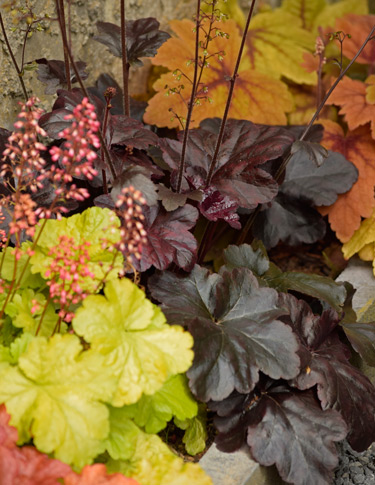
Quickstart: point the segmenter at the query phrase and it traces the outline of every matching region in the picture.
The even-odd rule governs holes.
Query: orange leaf
[[[187,20],[171,22],[171,27],[179,37],[170,39],[160,48],[156,57],[151,61],[155,64],[162,65],[174,71],[161,76],[153,86],[157,93],[149,102],[144,118],[147,123],[173,128],[181,126],[175,114],[182,118],[186,118],[187,108],[191,93],[191,81],[193,77],[194,39],[193,29],[194,23]],[[286,112],[293,110],[293,101],[287,87],[283,82],[247,68],[248,64],[245,54],[245,62],[241,64],[232,102],[228,117],[239,119],[244,119],[259,123],[276,125],[281,124],[286,124]],[[208,60],[210,65],[203,70],[200,88],[198,92],[199,102],[194,108],[191,127],[197,127],[202,120],[211,117],[222,117],[229,88],[228,80],[231,76],[235,65],[241,39],[238,29],[234,21],[229,20],[223,24],[217,24],[218,28],[223,29],[230,35],[229,40],[222,37],[217,37],[209,43],[209,52],[213,54]],[[225,51],[225,56],[221,62],[214,53]],[[166,85],[170,94],[166,96]]]
[[[118,473],[107,475],[106,466],[103,464],[95,464],[91,465],[88,465],[83,468],[80,474],[72,473],[65,477],[64,482],[65,485],[140,485],[134,480],[126,477],[120,473]]]
[[[327,215],[332,229],[336,232],[337,237],[343,242],[347,242],[359,227],[361,222],[362,217],[370,217],[375,206],[374,192],[375,180],[375,142],[371,137],[370,133],[367,127],[361,127],[349,132],[345,135],[341,126],[334,122],[329,120],[318,120],[325,127],[324,137],[321,143],[328,149],[339,152],[343,155],[356,166],[359,172],[358,180],[349,192],[338,196],[337,200],[333,205],[326,207],[320,207],[319,210],[322,215]]]
[[[343,45],[343,54],[350,59],[354,57],[375,24],[375,15],[363,15],[349,14],[344,17],[336,20],[335,27],[337,31],[342,31],[347,34],[351,34],[351,38],[345,38]],[[366,46],[356,61],[356,62],[364,64],[370,64],[375,63],[375,41],[370,41]]]
[[[372,136],[375,140],[375,75],[370,75],[365,82],[365,83],[345,77],[336,88],[331,95],[328,101],[329,104],[335,104],[341,107],[339,114],[344,115],[350,131],[369,122],[371,123]]]

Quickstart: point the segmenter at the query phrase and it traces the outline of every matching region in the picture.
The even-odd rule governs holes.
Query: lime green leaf
[[[9,347],[0,345],[0,362],[5,363],[16,364],[18,361],[20,356],[27,351],[28,347],[30,343],[33,339],[32,335],[28,333],[24,333],[12,343]]]
[[[32,242],[24,242],[21,246],[21,251],[22,253],[20,258],[17,262],[16,273],[16,281],[17,283],[23,272],[22,280],[19,283],[19,288],[38,288],[46,285],[40,274],[33,275],[31,271],[31,267],[29,263],[29,257],[26,252],[31,246]],[[2,278],[10,282],[14,280],[15,249],[13,248],[7,247],[3,253],[1,253],[0,258],[4,255],[4,259],[1,270],[1,278]]]
[[[314,21],[313,31],[317,31],[318,27],[323,27],[321,28],[330,27],[334,28],[335,21],[336,19],[345,15],[351,13],[362,15],[368,14],[368,0],[343,0],[333,4],[327,4],[323,10],[319,14]]]
[[[94,292],[99,284],[104,278],[108,281],[118,276],[119,271],[123,269],[123,257],[117,250],[115,260],[114,253],[107,249],[120,240],[120,221],[112,210],[96,207],[92,207],[80,214],[58,220],[49,220],[41,222],[35,236],[38,240],[35,252],[31,259],[32,272],[44,275],[50,264],[51,258],[48,254],[50,249],[58,245],[60,236],[67,235],[74,239],[75,244],[89,243],[88,251],[90,259],[88,267],[95,277],[87,276],[84,281],[80,280],[80,287],[85,291]],[[103,250],[103,244],[106,245]]]
[[[238,0],[219,0],[214,7],[229,18],[234,20],[241,28],[244,28],[246,21],[246,17],[242,9],[239,4]],[[202,9],[204,12],[211,13],[212,11],[212,6],[203,2]],[[225,27],[222,29],[225,30]]]
[[[282,4],[282,10],[283,10],[299,18],[302,22],[302,26],[304,29],[311,30],[313,23],[315,19],[321,11],[325,8],[326,4],[326,0],[284,0]]]
[[[177,375],[172,377],[165,382],[162,388],[154,394],[150,396],[142,396],[138,402],[128,407],[129,416],[133,418],[136,424],[144,428],[147,433],[157,433],[165,428],[166,424],[175,416],[180,420],[185,420],[188,418],[192,418],[198,414],[198,405],[191,393],[188,386],[186,377],[183,375]]]
[[[138,436],[135,449],[131,458],[125,461],[118,461],[110,460],[107,464],[107,468],[109,472],[120,472],[137,480],[143,485],[212,485],[212,481],[203,471],[198,464],[189,463],[185,463],[181,458],[177,457],[159,437],[155,435],[151,435],[141,432]]]
[[[282,76],[290,80],[300,84],[307,84],[311,85],[316,83],[316,73],[309,73],[302,67],[303,57],[304,53],[314,50],[315,42],[315,37],[309,32],[303,29],[301,20],[281,9],[277,9],[271,12],[261,13],[253,17],[247,39],[247,45],[249,52],[249,56],[245,57],[241,65],[246,66],[248,62],[251,68],[261,72],[279,78]]]
[[[186,431],[185,432],[183,439],[187,453],[193,456],[201,452],[205,449],[206,445],[206,441],[208,437],[207,433],[206,422],[206,408],[204,405],[200,405],[198,415],[194,418],[181,421],[176,418],[174,419],[175,425]]]
[[[35,335],[38,328],[39,330],[38,335],[43,336],[50,336],[53,334],[58,318],[53,305],[51,303],[47,304],[47,298],[40,292],[36,293],[31,289],[24,289],[17,292],[14,296],[13,300],[6,305],[5,313],[12,318],[12,322],[15,327],[22,328],[27,332]],[[60,327],[60,333],[65,333],[66,329],[66,324],[62,323]],[[35,304],[35,300],[38,303],[38,309],[33,313],[30,311]],[[43,314],[43,319],[39,327],[39,324]]]
[[[129,416],[128,410],[128,406],[117,408],[108,405],[110,429],[108,437],[105,442],[105,447],[111,457],[115,460],[126,460],[132,458],[137,441],[138,435],[142,432]]]
[[[98,400],[108,399],[112,393],[114,384],[109,371],[104,365],[102,356],[90,350],[83,352],[79,338],[73,335],[55,335],[49,340],[43,337],[34,337],[25,353],[20,356],[17,366],[0,367],[0,402],[5,403],[8,411],[12,417],[12,424],[18,428],[20,442],[25,443],[33,436],[35,446],[41,451],[47,453],[55,453],[56,458],[79,467],[91,462],[94,457],[103,450],[103,441],[109,433],[108,408]]]
[[[375,242],[375,210],[370,218],[364,219],[360,226],[355,232],[349,241],[344,244],[342,248],[343,253],[345,258],[348,259],[356,253],[361,251],[364,247]],[[375,273],[375,257],[373,257],[374,261],[373,265],[374,267],[374,275]]]
[[[8,347],[22,332],[22,331],[14,326],[10,317],[6,315],[4,315],[2,320],[0,322],[1,326],[0,339],[0,344],[5,346]],[[0,300],[1,302],[1,297]]]
[[[190,367],[193,357],[193,353],[191,349],[193,342],[191,335],[178,326],[170,326],[162,321],[162,315],[159,308],[146,299],[144,292],[128,279],[109,281],[104,288],[105,296],[99,295],[93,295],[86,298],[73,320],[73,326],[76,332],[91,344],[91,348],[105,355],[113,373],[117,380],[117,388],[112,398],[109,402],[113,405],[119,407],[125,404],[133,404],[139,400],[142,394],[152,394],[161,388],[166,379],[172,375],[184,372]]]

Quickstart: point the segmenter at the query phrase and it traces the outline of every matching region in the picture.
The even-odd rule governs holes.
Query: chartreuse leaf
[[[222,13],[227,16],[227,18],[233,19],[241,28],[244,28],[246,22],[246,18],[244,12],[239,4],[238,0],[220,0],[216,3],[215,8],[218,9]],[[212,13],[212,5],[203,3],[202,8],[203,12]]]
[[[248,57],[244,58],[243,63],[259,72],[267,74],[277,78],[284,77],[296,83],[312,85],[316,83],[316,72],[309,73],[302,66],[304,52],[314,51],[315,37],[302,27],[302,21],[281,8],[270,12],[261,13],[254,16],[250,24],[249,33],[247,39]]]
[[[77,333],[90,343],[92,349],[97,351],[104,355],[117,382],[116,390],[109,402],[116,407],[137,402],[143,394],[152,394],[159,390],[169,376],[184,372],[190,367],[193,357],[192,347],[193,343],[192,337],[179,326],[169,326],[166,322],[158,307],[146,299],[144,292],[128,279],[110,281],[106,284],[103,295],[92,295],[85,299],[82,306],[77,312],[73,322],[73,327]]]
[[[17,261],[16,272],[14,275],[15,261],[15,249],[8,247],[1,254],[1,258],[4,258],[1,269],[1,278],[2,278],[10,282],[16,278],[17,283],[23,272],[21,281],[19,283],[19,288],[37,288],[45,285],[44,281],[40,275],[31,273],[31,267],[29,263],[29,257],[26,252],[31,246],[32,242],[24,242],[21,246],[21,258]]]
[[[34,335],[39,327],[38,336],[50,336],[53,334],[58,318],[52,303],[47,303],[46,297],[40,292],[36,292],[30,288],[26,288],[17,292],[14,296],[12,301],[7,304],[5,311],[5,313],[12,318],[12,324],[16,327],[21,328],[25,331]],[[60,329],[60,333],[65,333],[66,329],[66,324],[62,322]],[[39,308],[33,313],[30,311],[35,304],[36,301]]]
[[[103,448],[102,440],[107,437],[109,431],[108,408],[99,401],[109,399],[114,390],[114,380],[104,362],[104,357],[90,349],[83,353],[79,338],[71,334],[62,335],[56,334],[48,340],[43,337],[35,337],[26,350],[19,358],[17,366],[8,365],[0,367],[0,401],[6,404],[7,409],[12,417],[12,424],[18,428],[20,444],[26,442],[33,438],[35,446],[41,451],[47,453],[54,453],[56,457],[67,463],[80,467],[90,462]]]
[[[109,421],[110,427],[108,436],[104,444],[105,448],[113,460],[127,460],[131,458],[134,452],[139,434],[143,432],[140,429],[129,416],[128,406],[118,408],[108,405],[109,413]]]
[[[146,434],[140,430],[134,447],[132,456],[125,460],[117,461],[110,459],[107,464],[107,468],[109,472],[120,472],[137,480],[143,485],[212,485],[211,478],[207,476],[198,464],[186,463],[180,458],[176,456],[158,436]]]
[[[201,452],[205,449],[207,437],[208,437],[206,425],[206,418],[207,414],[205,405],[199,405],[199,410],[198,415],[193,418],[182,421],[177,418],[174,419],[174,423],[181,429],[186,430],[182,441],[185,445],[185,448],[188,453],[193,456]]]
[[[193,418],[198,414],[198,405],[191,393],[188,386],[186,377],[183,375],[176,375],[168,379],[160,390],[149,396],[143,395],[140,400],[136,403],[127,407],[127,414],[134,419],[135,423],[140,426],[148,433],[157,433],[166,427],[166,425],[175,415],[180,421]]]
[[[14,340],[9,346],[0,345],[0,365],[3,363],[7,363],[16,364],[20,356],[25,353],[30,343],[34,339],[30,333],[24,333],[19,337]]]
[[[335,19],[348,13],[367,14],[368,12],[367,0],[345,0],[337,2],[332,5],[325,0],[283,0],[282,5],[282,10],[291,14],[299,19],[302,23],[302,27],[315,33],[319,27],[333,27]]]
[[[284,0],[282,4],[282,10],[288,12],[298,18],[302,20],[302,26],[304,29],[311,30],[314,21],[318,14],[323,10],[326,5],[326,0]]]
[[[117,277],[119,272],[123,267],[123,257],[118,251],[115,258],[113,253],[106,248],[120,241],[120,221],[112,210],[96,207],[92,207],[79,214],[59,220],[48,220],[41,222],[34,238],[38,238],[35,253],[31,258],[32,272],[44,275],[50,264],[51,258],[48,254],[50,249],[56,247],[59,243],[59,237],[67,235],[74,239],[75,244],[89,243],[88,251],[89,255],[88,269],[94,274],[94,278],[90,276],[80,279],[80,285],[83,291],[93,292],[104,278],[108,281]]]
[[[373,261],[373,270],[375,275],[375,209],[371,216],[363,221],[360,226],[355,232],[349,241],[343,245],[342,250],[345,258],[348,259],[358,252],[361,259]]]

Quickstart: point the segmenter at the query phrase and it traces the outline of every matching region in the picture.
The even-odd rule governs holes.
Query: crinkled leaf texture
[[[337,313],[331,309],[324,311],[321,316],[315,316],[304,302],[300,301],[290,294],[280,294],[281,303],[289,308],[290,317],[281,317],[283,321],[288,322],[299,336],[304,346],[304,351],[308,356],[307,365],[291,383],[302,390],[309,389],[316,385],[318,396],[321,402],[322,409],[334,409],[341,414],[348,427],[348,441],[353,448],[358,451],[364,451],[375,440],[375,389],[367,377],[349,363],[350,349],[340,341],[337,329],[339,319]]]
[[[197,241],[193,235],[189,230],[194,227],[199,215],[197,208],[187,204],[171,212],[167,212],[159,205],[144,208],[144,213],[145,219],[143,223],[146,233],[147,242],[142,247],[142,251],[141,260],[134,260],[133,264],[136,270],[143,272],[153,266],[160,270],[164,270],[173,262],[182,269],[189,271],[194,265],[196,261],[197,246]]]
[[[191,349],[193,343],[191,335],[179,326],[169,326],[159,308],[146,299],[144,292],[128,279],[108,281],[104,289],[104,295],[93,295],[86,298],[73,319],[73,327],[77,334],[83,337],[92,350],[102,354],[105,358],[106,365],[110,366],[112,374],[116,382],[116,388],[108,402],[115,406],[120,406],[137,402],[143,394],[150,395],[158,391],[170,376],[184,372],[190,367],[193,356]]]
[[[267,288],[260,288],[254,275],[246,268],[235,269],[231,272],[224,271],[220,274],[211,274],[203,268],[196,265],[190,275],[183,278],[169,272],[153,277],[150,283],[150,287],[153,297],[162,302],[162,307],[170,324],[185,324],[194,337],[194,363],[187,373],[192,392],[202,401],[225,399],[234,389],[243,393],[250,392],[258,382],[260,370],[275,379],[296,375],[299,371],[300,360],[297,355],[298,343],[293,333],[277,319],[283,312],[278,305],[277,291]]]
[[[166,427],[168,421],[175,417],[180,420],[192,419],[198,414],[198,405],[191,393],[188,386],[186,377],[180,374],[171,377],[164,383],[163,387],[153,394],[149,396],[143,395],[140,400],[136,403],[127,407],[127,413],[129,417],[133,418],[135,423],[142,428],[148,433],[158,433]]]
[[[70,217],[59,220],[48,220],[40,222],[34,238],[38,238],[35,253],[30,259],[32,273],[41,273],[43,277],[51,262],[52,257],[48,255],[50,249],[59,245],[59,237],[66,235],[73,239],[75,244],[89,243],[88,251],[89,257],[88,267],[95,277],[88,276],[80,278],[80,285],[83,291],[94,292],[104,279],[107,281],[117,277],[123,266],[123,257],[119,251],[114,259],[114,252],[109,252],[107,248],[120,241],[120,221],[113,211],[96,207],[91,207],[80,214],[76,214]],[[103,242],[106,246],[103,250]]]
[[[125,460],[117,461],[110,459],[107,464],[108,470],[112,472],[120,472],[136,479],[141,485],[190,485],[194,484],[205,485],[212,485],[211,478],[205,474],[198,464],[184,462],[181,458],[177,457],[159,437],[155,435],[149,435],[139,430],[131,455]]]
[[[245,438],[253,457],[260,464],[267,466],[275,464],[282,479],[296,485],[331,485],[333,477],[333,470],[338,466],[338,456],[334,442],[344,439],[347,432],[345,423],[338,412],[332,409],[323,411],[312,390],[291,393],[289,388],[282,384],[264,390],[260,393],[252,393],[248,395],[240,395],[235,393],[222,403],[210,403],[210,407],[217,411],[219,416],[214,420],[219,432],[216,442],[219,448],[224,451],[233,451],[241,447]]]
[[[158,49],[170,36],[167,32],[159,30],[160,23],[154,18],[150,17],[133,20],[126,20],[126,46],[127,60],[131,65],[138,66],[142,66],[141,57],[154,57]],[[121,28],[113,23],[105,22],[97,22],[98,35],[93,38],[108,47],[112,54],[118,57],[122,57],[121,36]]]
[[[90,462],[102,449],[102,442],[109,433],[108,409],[101,401],[109,399],[114,391],[115,382],[109,370],[104,364],[103,356],[91,350],[83,352],[78,336],[67,335],[55,335],[48,340],[43,337],[35,337],[26,350],[18,359],[18,366],[4,365],[0,367],[0,401],[5,403],[12,418],[12,422],[18,429],[20,442],[24,443],[33,438],[35,446],[44,453],[52,453],[64,462],[80,467]]]
[[[18,438],[17,430],[8,424],[10,417],[7,413],[3,404],[0,408],[0,480],[3,485],[57,485],[61,483],[61,479],[72,471],[69,466],[57,460],[49,458],[47,455],[41,453],[31,446],[27,446],[19,448],[15,445]]]

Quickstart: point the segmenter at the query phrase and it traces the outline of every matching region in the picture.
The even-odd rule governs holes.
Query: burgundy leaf
[[[324,237],[326,230],[326,225],[324,220],[316,210],[307,203],[303,203],[300,199],[279,192],[275,199],[267,205],[265,205],[263,210],[258,214],[253,230],[254,236],[262,241],[266,248],[269,249],[277,245],[280,241],[293,246],[303,243],[307,244],[311,244]]]
[[[338,315],[334,310],[325,311],[321,316],[300,315],[299,311],[306,313],[305,308],[293,295],[279,295],[284,305],[290,308],[289,323],[298,334],[310,355],[310,362],[291,383],[303,391],[317,385],[318,396],[323,409],[334,409],[340,412],[348,426],[349,432],[347,439],[353,449],[364,452],[375,439],[375,389],[367,377],[349,363],[350,349],[340,341],[337,331]],[[281,317],[283,321],[287,321],[288,317]]]
[[[74,88],[70,91],[59,89],[57,92],[58,97],[52,108],[52,112],[42,115],[39,120],[39,124],[47,133],[52,138],[59,139],[59,133],[63,130],[71,125],[72,120],[65,120],[64,117],[71,114],[76,106],[81,103],[85,96],[79,88]],[[105,104],[100,99],[95,96],[90,96],[90,102],[94,104],[96,113],[99,121],[103,120],[105,109]]]
[[[158,136],[150,130],[146,129],[142,123],[132,118],[127,117],[123,115],[113,115],[110,119],[110,124],[109,129],[111,133],[111,145],[122,145],[139,149],[146,149],[151,145],[158,145]]]
[[[148,205],[151,206],[157,204],[158,196],[156,191],[157,187],[151,180],[147,170],[142,167],[130,166],[124,170],[120,176],[116,178],[112,188],[111,195],[114,201],[121,193],[122,189],[131,186],[135,189],[140,191],[146,200]]]
[[[213,187],[209,187],[203,191],[203,200],[199,205],[199,209],[202,215],[207,219],[211,221],[217,221],[218,219],[222,219],[227,222],[232,227],[236,229],[240,229],[241,225],[239,221],[239,216],[237,213],[238,205],[234,200],[227,196],[223,196],[219,191],[212,188]]]
[[[253,393],[247,396],[235,397],[225,411],[232,411],[224,417],[215,418],[215,423],[220,433],[217,439],[218,448],[224,451],[232,451],[238,448],[241,441],[241,437],[245,437],[254,459],[262,465],[269,466],[275,464],[282,479],[296,485],[331,485],[333,477],[333,472],[338,464],[338,456],[334,442],[340,441],[345,438],[347,431],[345,423],[338,412],[334,410],[322,410],[313,392],[309,391],[292,393],[287,387],[283,392],[282,388],[271,389],[261,394]],[[219,408],[223,407],[224,403],[219,403]]]
[[[142,250],[142,260],[134,262],[134,266],[137,270],[142,272],[153,266],[160,270],[164,270],[173,262],[181,268],[187,271],[191,270],[194,265],[196,260],[197,242],[194,236],[189,231],[195,224],[198,217],[198,211],[192,205],[187,205],[172,212],[168,212],[156,205],[154,206],[145,208],[144,213],[145,217],[144,226],[147,233],[147,243]]]
[[[42,58],[35,61],[38,64],[37,77],[42,83],[47,85],[45,92],[47,94],[55,94],[56,90],[67,84],[65,64],[62,60],[47,60],[46,58]],[[86,80],[89,74],[85,71],[86,67],[86,63],[81,61],[77,61],[76,64],[77,69],[82,80]],[[71,65],[70,67],[70,81],[73,83],[77,82],[76,75]]]
[[[264,254],[261,248],[253,249],[253,247],[247,244],[243,244],[239,246],[231,245],[226,249],[225,248],[223,255],[226,268],[230,270],[234,268],[245,267],[249,269],[257,276],[262,276],[268,270],[270,265],[269,260],[266,254]]]
[[[211,182],[211,186],[214,190],[218,190],[223,196],[227,196],[241,207],[250,209],[255,208],[258,204],[268,202],[274,198],[277,193],[278,185],[270,175],[258,166],[282,156],[294,139],[293,135],[283,128],[264,126],[241,120],[229,120],[220,150]],[[186,153],[186,175],[190,180],[197,175],[202,181],[203,187],[207,177],[216,144],[217,135],[203,128],[190,130]],[[179,140],[172,140],[164,139],[161,145],[164,159],[172,171],[178,169],[181,152],[183,133],[179,133]],[[184,189],[189,189],[186,180]],[[194,184],[196,189],[201,188]]]
[[[170,36],[167,32],[159,30],[160,23],[154,18],[149,17],[136,20],[130,20],[126,21],[126,42],[127,60],[131,65],[142,66],[141,57],[154,57],[158,49]],[[105,22],[97,22],[98,34],[94,39],[107,46],[112,54],[118,57],[122,57],[121,36],[121,28],[113,23]]]
[[[235,389],[242,393],[250,392],[258,381],[260,370],[275,379],[298,374],[300,367],[300,360],[296,354],[299,346],[296,338],[289,326],[276,319],[286,311],[279,308],[277,292],[268,288],[260,288],[251,271],[245,268],[236,269],[231,272],[225,271],[219,275],[209,275],[205,269],[196,266],[190,275],[184,278],[168,273],[152,278],[150,288],[152,296],[162,302],[162,308],[170,323],[185,324],[194,337],[194,362],[188,374],[191,389],[201,401],[224,399]]]

